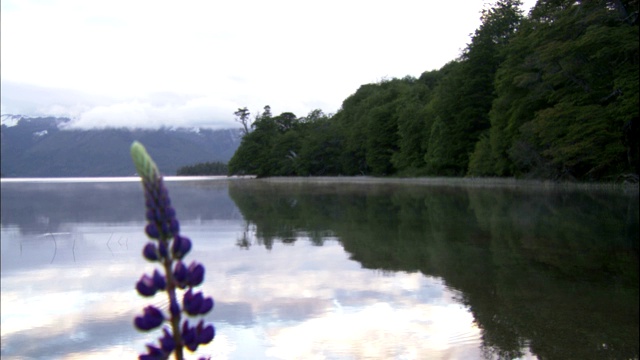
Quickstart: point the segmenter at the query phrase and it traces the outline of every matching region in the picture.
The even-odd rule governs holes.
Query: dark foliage
[[[176,175],[181,176],[202,176],[225,175],[228,173],[228,168],[226,164],[221,162],[206,162],[202,163],[198,163],[193,165],[189,165],[181,167],[177,170]]]

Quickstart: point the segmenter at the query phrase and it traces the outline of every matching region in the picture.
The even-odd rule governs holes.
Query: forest
[[[355,93],[346,98],[336,114],[326,114],[319,108],[302,117],[289,112],[273,115],[269,106],[252,117],[246,107],[235,112],[236,120],[244,126],[241,144],[228,164],[229,175],[284,176],[334,176],[338,175],[510,177],[589,181],[637,181],[639,168],[639,32],[637,0],[539,0],[528,14],[524,14],[520,0],[500,0],[482,11],[480,25],[459,57],[436,70],[426,71],[418,77],[394,78],[360,86]]]
[[[187,176],[200,175],[205,176],[226,175],[228,172],[228,167],[225,163],[219,162],[205,162],[203,163],[198,163],[193,165],[189,165],[178,168],[176,175],[179,176]]]

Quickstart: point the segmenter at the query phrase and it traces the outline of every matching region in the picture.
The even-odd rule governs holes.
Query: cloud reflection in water
[[[376,357],[417,358],[444,352],[455,357],[464,357],[478,351],[479,333],[468,310],[454,302],[456,294],[438,279],[426,277],[418,273],[385,273],[361,268],[360,264],[350,260],[337,241],[329,239],[320,247],[300,238],[294,245],[275,244],[270,251],[257,246],[247,251],[236,246],[234,240],[243,229],[242,221],[194,222],[185,221],[183,227],[197,245],[194,254],[209,269],[203,291],[217,294],[216,311],[206,319],[219,324],[219,332],[214,343],[201,349],[203,354],[210,354],[217,358],[348,358]],[[76,237],[75,258],[70,256],[72,241],[60,238],[55,261],[51,264],[52,243],[26,234],[22,237],[14,232],[5,238],[3,227],[2,280],[2,358],[51,358],[66,359],[85,358],[134,357],[150,339],[149,335],[136,332],[130,324],[135,311],[144,304],[132,288],[142,267],[151,265],[139,263],[138,257],[145,240],[138,224],[105,224],[78,223],[61,225]],[[468,342],[452,346],[450,339],[463,333]],[[23,241],[22,256],[19,247],[19,241]]]

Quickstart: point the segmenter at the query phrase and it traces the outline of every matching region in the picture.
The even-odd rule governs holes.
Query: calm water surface
[[[206,318],[217,326],[217,339],[197,352],[218,359],[601,359],[638,359],[638,191],[535,187],[447,185],[332,180],[328,181],[202,180],[166,182],[181,223],[181,232],[193,239],[194,249],[186,260],[199,260],[208,268],[203,291],[215,297],[216,307]],[[90,180],[2,181],[1,218],[1,359],[94,359],[135,358],[159,333],[143,334],[133,329],[132,320],[149,301],[165,308],[165,298],[158,295],[150,300],[138,297],[133,284],[154,266],[142,259],[144,214],[141,184],[135,179]]]

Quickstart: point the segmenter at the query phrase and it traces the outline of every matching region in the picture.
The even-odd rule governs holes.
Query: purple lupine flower
[[[179,222],[174,218],[169,221],[169,232],[175,236],[173,237],[177,237],[179,233],[180,227]]]
[[[160,342],[161,348],[165,353],[170,353],[175,349],[176,345],[175,341],[172,335],[167,328],[163,328],[163,330],[164,336],[160,338]]]
[[[186,281],[189,274],[187,268],[182,261],[178,261],[175,266],[174,269],[173,274],[174,278],[178,284],[177,284],[179,288],[184,288],[185,286]]]
[[[188,269],[187,284],[190,286],[194,287],[199,285],[203,282],[205,270],[203,265],[192,261]]]
[[[200,308],[200,314],[203,315],[207,313],[214,308],[214,301],[212,297],[206,297],[205,299],[204,297],[203,303]]]
[[[190,239],[182,236],[177,235],[179,236],[175,236],[172,246],[172,254],[175,259],[182,259],[190,250],[192,245]]]
[[[194,351],[196,350],[199,345],[197,341],[197,336],[195,330],[195,328],[191,328],[186,320],[183,324],[182,329],[181,336],[185,345],[189,350]]]
[[[147,208],[146,215],[146,219],[150,222],[155,222],[159,220],[160,220],[160,215],[161,217],[159,210],[151,208],[150,206],[153,206],[153,202],[149,202]]]
[[[148,352],[147,354],[141,355],[139,356],[139,360],[166,360],[170,354],[170,352],[168,353],[157,347],[152,345],[146,345]]]
[[[160,239],[160,232],[156,224],[157,223],[150,223],[145,227],[145,231],[148,236],[153,239]]]
[[[166,281],[163,275],[160,274],[157,269],[156,269],[151,277],[145,274],[136,284],[136,288],[140,295],[147,297],[155,295],[156,292],[160,290],[164,290],[166,286]]]
[[[140,295],[147,297],[155,295],[159,291],[166,291],[169,299],[169,315],[168,322],[172,327],[163,327],[163,336],[159,338],[160,347],[153,345],[147,345],[147,353],[139,356],[140,360],[165,360],[174,352],[176,359],[183,360],[183,347],[195,352],[199,345],[209,344],[215,336],[215,328],[210,324],[205,326],[203,319],[194,327],[190,325],[188,320],[182,320],[180,315],[199,316],[208,313],[214,306],[213,298],[204,296],[202,292],[193,293],[193,288],[200,285],[204,280],[205,269],[203,265],[194,261],[187,268],[182,260],[191,250],[192,244],[190,239],[180,235],[180,225],[163,180],[154,162],[141,144],[135,141],[131,148],[131,154],[143,184],[146,212],[145,217],[148,222],[144,231],[153,241],[146,244],[143,250],[143,257],[149,261],[160,263],[164,269],[164,276],[156,269],[151,276],[144,274],[136,284],[136,289]],[[164,312],[153,306],[146,306],[143,311],[143,315],[135,317],[134,324],[139,330],[148,331],[161,326],[165,320]],[[176,289],[186,289],[182,298],[182,307],[177,301]]]
[[[206,326],[204,326],[204,322],[202,319],[197,326],[198,340],[202,345],[207,344],[212,341],[215,336],[215,328],[214,326],[210,324]]]
[[[166,286],[166,281],[163,275],[160,274],[157,269],[154,272],[152,279],[153,279],[153,283],[156,289],[159,290],[164,290]]]
[[[183,299],[184,309],[187,313],[194,316],[201,315],[208,313],[213,307],[214,303],[212,298],[208,297],[205,298],[201,291],[193,295],[191,287],[184,295]]]
[[[153,278],[148,276],[149,275],[144,274],[140,280],[136,283],[136,289],[140,295],[147,297],[154,296],[157,291]]]
[[[153,306],[146,306],[143,311],[144,312],[143,316],[138,316],[134,319],[134,323],[137,328],[141,330],[150,330],[155,328],[161,325],[164,320],[164,316],[160,310]]]
[[[157,261],[159,260],[158,247],[152,242],[148,242],[143,249],[143,256],[148,260],[154,262],[152,261]]]
[[[187,322],[183,323],[182,333],[182,337],[186,347],[191,351],[195,351],[199,345],[207,344],[212,341],[215,336],[215,328],[211,325],[204,326],[204,322],[205,321],[201,320],[196,327],[190,327]]]

